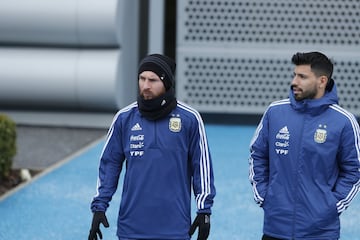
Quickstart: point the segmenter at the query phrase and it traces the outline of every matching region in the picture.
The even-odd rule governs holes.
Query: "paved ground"
[[[39,240],[86,239],[91,221],[91,214],[89,208],[90,201],[95,192],[96,181],[99,156],[104,143],[103,138],[90,143],[64,159],[54,166],[49,168],[35,179],[4,198],[0,199],[0,240]],[[262,224],[262,211],[253,201],[250,185],[248,179],[248,147],[250,139],[256,126],[225,125],[207,124],[206,127],[209,139],[209,144],[213,158],[215,179],[217,190],[212,218],[212,230],[209,240],[253,240],[260,239]],[[348,210],[341,215],[342,227],[341,232],[343,240],[349,240],[360,239],[360,229],[357,225],[360,221],[360,197],[358,196]],[[121,186],[114,197],[108,210],[108,216],[111,228],[103,230],[105,240],[115,239],[116,225],[116,216],[120,200]],[[122,183],[123,173],[120,180]]]
[[[62,160],[71,154],[86,146],[95,140],[105,135],[107,130],[103,128],[81,128],[77,127],[37,126],[21,125],[17,127],[17,153],[13,160],[13,168],[18,169],[24,168],[36,170],[43,170]]]

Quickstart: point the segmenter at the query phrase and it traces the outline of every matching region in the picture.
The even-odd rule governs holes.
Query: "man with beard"
[[[176,64],[173,60],[166,56],[158,54],[152,54],[145,57],[140,63],[138,73],[139,96],[136,102],[120,110],[115,116],[109,131],[103,151],[101,155],[100,162],[97,192],[91,203],[93,218],[88,240],[102,238],[100,223],[107,227],[109,226],[105,213],[117,188],[120,173],[124,165],[126,170],[118,218],[117,235],[120,240],[151,239],[161,239],[188,240],[198,227],[198,240],[206,240],[209,234],[211,209],[215,195],[213,168],[203,121],[200,115],[196,110],[185,104],[176,100],[175,95],[175,83],[174,76]],[[197,216],[191,226],[191,188],[194,192],[197,209]]]
[[[339,216],[350,204],[359,190],[360,132],[358,123],[353,115],[338,105],[338,97],[335,83],[332,77],[333,65],[326,55],[319,52],[310,52],[306,53],[296,53],[292,58],[292,62],[295,66],[289,99],[273,102],[266,110],[257,128],[250,145],[249,172],[249,178],[252,185],[255,201],[264,209],[263,240],[290,239],[299,239],[334,240],[340,238],[340,223]]]

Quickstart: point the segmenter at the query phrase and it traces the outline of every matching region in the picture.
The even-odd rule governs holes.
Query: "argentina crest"
[[[181,118],[177,117],[171,117],[169,121],[169,127],[170,131],[175,132],[180,132],[181,128]]]
[[[318,143],[324,143],[326,141],[327,135],[327,131],[324,129],[317,129],[314,135],[314,141]]]

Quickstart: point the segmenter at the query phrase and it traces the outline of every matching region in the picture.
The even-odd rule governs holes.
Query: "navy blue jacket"
[[[117,235],[124,238],[137,239],[189,239],[188,233],[191,222],[191,188],[194,191],[198,213],[210,213],[215,194],[214,179],[211,158],[203,122],[198,111],[178,101],[177,107],[167,117],[154,121],[150,121],[141,116],[136,103],[130,105],[119,111],[114,118],[101,157],[97,193],[91,205],[92,211],[105,211],[117,188],[119,176],[125,161],[126,170],[118,219],[118,228]]]
[[[335,85],[331,92],[327,92],[322,98],[312,100],[296,101],[290,92],[290,99],[273,102],[265,112],[252,140],[250,148],[250,171],[249,176],[253,189],[255,201],[263,207],[264,213],[264,225],[263,230],[265,234],[282,239],[310,239],[323,240],[338,239],[340,232],[339,216],[349,205],[359,190],[360,132],[358,123],[353,115],[339,106]]]

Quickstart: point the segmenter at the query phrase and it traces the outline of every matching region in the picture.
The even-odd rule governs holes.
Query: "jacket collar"
[[[337,91],[335,84],[330,92],[326,92],[324,96],[322,98],[316,99],[307,99],[300,101],[295,100],[293,92],[292,92],[290,88],[290,92],[289,96],[292,108],[297,111],[311,114],[312,115],[316,115],[320,114],[327,109],[330,105],[334,104],[338,104],[338,100]]]

